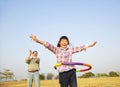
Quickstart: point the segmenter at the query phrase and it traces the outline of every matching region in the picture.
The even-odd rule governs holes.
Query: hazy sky
[[[51,73],[57,74],[59,73],[55,70],[54,70],[53,66],[56,62],[56,58],[54,54],[45,48],[45,47],[34,42],[29,38],[29,35],[32,34],[36,35],[39,39],[49,42],[56,46],[57,43],[59,39],[62,35],[64,35],[68,36],[71,44],[71,46],[76,46],[90,43],[94,41],[95,41],[99,42],[92,48],[87,49],[87,51],[80,52],[73,55],[73,61],[77,62],[81,62],[91,64],[93,68],[90,71],[94,73],[109,73],[107,72],[113,71],[120,72],[120,16],[120,0],[0,0],[0,71],[3,71],[5,69],[9,69],[14,72],[17,79],[26,78],[27,74],[27,64],[25,63],[25,59],[29,52],[29,49],[33,50],[37,50],[40,54],[38,55],[41,60],[40,67],[41,68],[40,73],[46,73],[44,74]],[[87,72],[83,72],[82,73],[78,73],[76,74],[80,75]],[[85,68],[80,66],[78,66],[76,67],[81,68]]]

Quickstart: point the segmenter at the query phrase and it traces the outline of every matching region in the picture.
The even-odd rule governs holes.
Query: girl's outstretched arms
[[[41,44],[41,45],[45,45],[45,42],[41,40],[40,40],[34,35],[30,35],[29,37],[34,41]]]

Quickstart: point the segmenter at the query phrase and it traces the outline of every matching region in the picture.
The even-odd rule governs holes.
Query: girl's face
[[[67,39],[61,39],[60,44],[61,49],[62,48],[66,48],[68,44],[68,43]]]

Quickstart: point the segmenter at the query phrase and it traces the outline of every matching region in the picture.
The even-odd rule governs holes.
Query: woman
[[[28,87],[32,87],[33,80],[35,84],[35,87],[40,87],[40,83],[39,74],[39,68],[40,58],[36,57],[38,56],[38,52],[37,51],[33,51],[33,53],[30,49],[29,54],[26,58],[25,61],[28,65],[28,80],[27,78]]]

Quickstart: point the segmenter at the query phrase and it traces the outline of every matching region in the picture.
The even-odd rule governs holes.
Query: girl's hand
[[[92,43],[90,47],[94,47],[92,46],[96,45],[97,42],[96,41]]]
[[[86,48],[93,47],[95,45],[96,45],[97,42],[96,41],[90,44],[88,44],[87,43]]]
[[[35,35],[31,35],[29,36],[33,41],[37,42],[38,40],[36,36]]]
[[[40,40],[34,35],[30,35],[29,37],[34,41],[43,45],[45,45],[45,42],[41,40]]]

